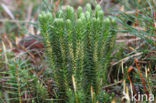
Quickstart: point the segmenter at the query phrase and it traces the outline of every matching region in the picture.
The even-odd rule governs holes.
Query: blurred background
[[[67,5],[71,5],[76,9],[80,6],[84,7],[87,3],[91,3],[93,10],[95,7],[96,3],[100,4],[103,10],[105,15],[118,17],[117,18],[122,22],[118,22],[120,30],[126,28],[127,31],[117,33],[116,48],[113,53],[110,69],[108,75],[108,80],[110,84],[119,81],[119,85],[121,83],[120,79],[122,79],[121,69],[125,68],[127,71],[129,66],[133,65],[136,71],[136,66],[134,61],[134,57],[139,57],[140,68],[146,68],[146,72],[148,72],[151,78],[149,82],[155,93],[156,83],[155,79],[156,73],[156,51],[155,47],[156,43],[156,38],[155,34],[156,28],[156,0],[0,0],[0,58],[0,90],[4,91],[0,92],[0,103],[1,103],[1,97],[3,98],[8,97],[3,95],[3,93],[7,95],[5,88],[1,86],[1,82],[4,86],[9,85],[4,83],[8,80],[4,77],[9,77],[9,74],[2,72],[8,72],[9,68],[7,64],[9,60],[13,60],[16,58],[22,58],[20,59],[24,61],[10,61],[16,68],[16,63],[21,64],[25,61],[28,67],[25,66],[21,68],[27,69],[26,73],[31,73],[36,75],[35,80],[34,78],[35,83],[30,82],[26,87],[32,87],[29,85],[34,85],[33,90],[38,92],[43,84],[48,90],[45,92],[50,92],[48,95],[53,95],[51,93],[52,88],[54,88],[55,84],[51,75],[52,71],[48,66],[47,62],[47,58],[44,52],[44,46],[42,42],[42,38],[40,35],[40,29],[39,25],[38,16],[41,11],[51,11],[51,13],[54,13],[60,8],[64,9]],[[135,79],[136,85],[136,89],[143,88],[141,84],[139,75],[134,71],[131,76]],[[117,94],[118,95],[122,95],[122,90],[121,86],[116,86],[118,87],[107,88],[108,92]],[[141,31],[142,30],[146,34],[150,34],[144,37],[141,34],[141,36],[135,28]],[[24,98],[30,98],[36,94],[30,94],[24,92],[27,97]],[[31,53],[25,54],[32,49],[37,49],[35,53]],[[32,79],[33,75],[28,75],[27,80]],[[120,64],[123,59],[125,65]],[[143,12],[137,12],[143,9],[146,8]],[[39,85],[38,90],[36,90],[36,85]],[[35,42],[36,44],[28,48]],[[21,73],[21,78],[26,78],[22,75]],[[118,15],[121,13],[120,18]],[[36,82],[40,80],[40,83]],[[145,27],[147,30],[144,31]],[[142,73],[145,75],[145,72]],[[42,95],[44,96],[44,92]]]

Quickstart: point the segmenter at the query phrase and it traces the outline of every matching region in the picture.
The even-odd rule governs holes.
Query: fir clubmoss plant
[[[41,31],[41,33],[44,38],[44,42],[47,48],[47,54],[49,58],[53,71],[53,75],[58,87],[58,98],[66,102],[73,101],[77,102],[82,103],[90,101],[90,102],[97,101],[101,92],[101,85],[104,85],[108,82],[106,81],[107,75],[107,70],[109,66],[109,62],[114,45],[116,34],[115,32],[116,24],[114,19],[110,17],[105,17],[103,11],[99,5],[96,6],[95,10],[92,10],[91,5],[87,4],[84,13],[81,7],[78,8],[76,14],[71,6],[67,6],[65,10],[57,10],[56,15],[52,15],[48,12],[42,12],[39,16]],[[73,85],[75,83],[77,88],[75,91]],[[73,74],[74,82],[73,84],[72,78]],[[92,97],[94,94],[95,98]],[[72,94],[74,97],[73,99]],[[83,96],[84,98],[80,97]]]

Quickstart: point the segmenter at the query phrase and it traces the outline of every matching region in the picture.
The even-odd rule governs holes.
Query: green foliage
[[[155,73],[156,55],[156,41],[155,37],[156,33],[156,27],[155,23],[156,17],[155,12],[156,14],[156,1],[154,0],[123,0],[124,4],[124,11],[120,11],[120,15],[117,17],[119,22],[121,23],[120,27],[122,28],[120,32],[125,33],[136,36],[137,39],[139,38],[140,40],[136,40],[136,41],[129,45],[129,47],[134,48],[134,50],[130,50],[130,53],[126,53],[126,56],[129,56],[134,54],[141,53],[138,57],[137,55],[138,60],[148,62],[147,64],[139,63],[138,69],[139,68],[141,72],[145,81],[146,82],[145,85],[149,85],[145,87],[150,89],[148,89],[149,92],[155,94],[155,92],[153,89],[152,85],[156,84],[154,80],[151,84],[149,78],[152,78],[152,77],[149,76],[153,73]],[[130,71],[134,74],[130,74],[133,84],[134,83],[138,85],[141,79],[138,73]],[[134,61],[134,59],[129,59],[125,64],[124,62],[125,68],[129,69],[128,68],[128,66],[132,65]],[[148,77],[146,79],[146,72],[143,70],[147,68],[149,68],[150,72],[148,73]],[[135,12],[128,12],[125,10],[130,10]],[[128,74],[124,73],[127,74],[123,77],[126,78],[127,77],[126,75]],[[144,92],[147,90],[145,90],[141,90]],[[129,21],[130,23],[130,24],[128,23]]]
[[[156,2],[153,0],[146,0],[140,1],[132,0],[131,2],[127,2],[127,5],[131,6],[135,6],[137,8],[132,8],[128,7],[136,12],[132,13],[120,12],[120,16],[117,17],[119,22],[121,23],[121,27],[120,31],[123,33],[129,33],[130,35],[134,35],[139,38],[141,39],[140,42],[135,43],[135,44],[134,48],[136,48],[135,53],[138,52],[142,52],[142,57],[145,58],[143,57],[147,58],[143,60],[145,60],[150,61],[151,68],[155,68],[155,65],[151,65],[156,63],[156,61],[153,56],[154,54],[155,56],[156,44],[155,36],[156,30],[156,26],[155,22],[156,14],[155,16],[156,6]],[[133,24],[131,25],[127,24],[127,22],[131,22]],[[153,54],[152,56],[147,56],[148,53]],[[138,48],[135,47],[137,44],[139,45]],[[140,3],[141,1],[141,5]],[[125,7],[126,8],[126,4]],[[124,9],[126,10],[128,9]]]
[[[46,98],[48,98],[48,95],[46,89],[40,81],[38,81],[37,77],[34,75],[30,75],[29,69],[30,70],[31,70],[30,65],[27,65],[25,64],[29,62],[23,61],[22,60],[18,58],[14,60],[9,60],[8,63],[8,68],[10,69],[5,72],[0,72],[1,77],[2,76],[5,76],[5,82],[0,86],[1,90],[5,90],[4,95],[0,95],[0,98],[8,103],[17,103],[15,102],[21,103],[25,101],[25,102],[29,102],[33,100],[40,102],[45,101]],[[31,94],[33,98],[28,97],[27,99],[24,99],[27,93],[27,95]]]
[[[58,89],[57,94],[58,92],[58,99],[62,99],[66,102],[74,103],[72,102],[82,103],[92,101],[93,97],[90,95],[93,93],[96,99],[94,100],[97,101],[96,95],[98,97],[101,90],[101,86],[107,83],[106,77],[107,69],[109,69],[109,63],[112,51],[113,51],[114,43],[116,35],[115,31],[116,27],[115,19],[111,17],[105,17],[101,7],[97,5],[95,10],[92,10],[91,5],[87,4],[84,13],[82,8],[78,7],[76,14],[71,6],[67,6],[65,10],[58,10],[55,15],[52,16],[49,12],[42,12],[39,16],[41,31],[41,33],[44,38],[44,42],[47,48],[47,54],[51,60],[50,64],[53,71],[54,80],[56,81]],[[73,86],[72,75],[76,78],[75,79],[77,90],[75,91]],[[91,91],[91,87],[94,89]]]

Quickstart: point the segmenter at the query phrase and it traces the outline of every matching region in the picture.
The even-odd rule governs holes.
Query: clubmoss
[[[54,79],[57,83],[59,99],[63,99],[65,101],[77,101],[82,102],[82,99],[78,94],[81,94],[78,92],[74,92],[73,87],[72,79],[72,75],[74,76],[78,91],[85,91],[82,93],[84,97],[83,102],[92,101],[91,93],[94,92],[97,97],[101,91],[101,86],[106,84],[107,82],[106,78],[107,68],[108,70],[111,54],[113,50],[116,34],[115,30],[116,26],[115,19],[108,17],[104,16],[104,13],[99,5],[96,6],[95,10],[92,10],[91,5],[87,4],[84,13],[82,8],[78,6],[77,12],[74,14],[74,10],[71,6],[67,6],[65,10],[59,10],[56,12],[56,16],[46,12],[41,13],[39,17],[41,28],[42,35],[44,38],[45,44],[51,47],[51,51],[47,53],[52,59],[54,67],[52,67],[54,75]],[[72,92],[76,97],[69,96],[69,94],[72,95]],[[98,82],[102,79],[102,83]],[[75,98],[77,100],[69,100]],[[91,91],[91,86],[93,88]]]

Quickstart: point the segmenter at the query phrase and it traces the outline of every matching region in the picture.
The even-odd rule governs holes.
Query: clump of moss
[[[87,4],[84,11],[80,6],[74,14],[74,10],[71,6],[67,6],[65,10],[58,10],[54,16],[49,12],[42,12],[39,16],[41,31],[41,33],[44,38],[44,42],[47,48],[47,55],[49,56],[52,66],[53,71],[53,75],[58,87],[58,98],[67,101],[71,101],[71,98],[74,98],[73,101],[80,101],[78,102],[87,101],[93,101],[93,100],[97,101],[101,90],[100,86],[107,83],[106,79],[106,75],[111,55],[114,45],[116,34],[115,30],[116,26],[115,19],[108,17],[104,16],[104,14],[99,4],[96,6],[95,10],[92,10],[91,5]],[[74,76],[77,88],[74,90],[72,78],[72,74]],[[91,93],[95,94],[95,98],[94,100]],[[84,97],[82,100],[82,94]]]

